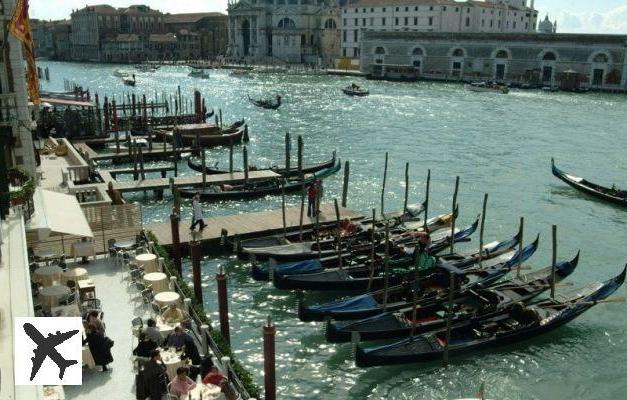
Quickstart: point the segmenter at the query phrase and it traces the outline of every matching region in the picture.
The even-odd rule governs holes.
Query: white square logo
[[[25,318],[21,317],[15,319],[14,330],[15,379],[15,385],[82,385],[82,338],[83,326],[81,318],[73,317],[40,317]]]

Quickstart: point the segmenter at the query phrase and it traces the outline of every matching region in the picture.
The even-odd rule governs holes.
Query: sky
[[[558,20],[558,32],[565,33],[602,33],[627,34],[627,0],[535,0],[535,6],[539,10],[542,20],[547,13],[551,20]],[[145,4],[160,11],[173,13],[196,12],[208,12],[213,11],[226,12],[227,0],[185,0],[179,1],[163,0],[30,0],[30,14],[32,18],[47,19],[59,19],[68,18],[73,9],[83,8],[86,4],[110,4],[116,7],[121,7],[133,4]]]

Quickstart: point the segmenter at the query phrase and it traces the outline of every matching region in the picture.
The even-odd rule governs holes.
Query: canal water
[[[43,89],[62,90],[65,77],[101,95],[118,96],[130,90],[153,97],[155,92],[174,93],[178,84],[189,98],[194,88],[201,90],[209,108],[223,109],[225,123],[245,117],[250,128],[249,160],[259,167],[284,164],[284,133],[291,132],[295,151],[297,134],[305,139],[305,164],[329,159],[334,149],[342,160],[351,164],[348,207],[368,213],[373,207],[379,210],[385,151],[391,156],[384,204],[387,211],[399,209],[403,204],[405,163],[410,162],[410,202],[422,202],[427,169],[432,169],[431,214],[450,210],[455,176],[461,176],[459,199],[461,224],[471,223],[479,214],[484,193],[489,193],[486,240],[509,238],[516,232],[519,218],[525,217],[526,238],[541,234],[541,248],[529,263],[538,267],[550,265],[550,225],[558,224],[558,259],[571,259],[580,248],[583,256],[572,280],[578,286],[616,276],[627,261],[627,211],[576,192],[551,175],[551,156],[562,169],[602,184],[627,187],[627,97],[619,95],[591,94],[578,95],[514,90],[508,95],[466,92],[461,85],[422,82],[409,84],[369,81],[343,77],[253,74],[249,77],[231,77],[228,71],[212,71],[209,79],[190,78],[186,67],[164,67],[155,73],[137,73],[137,86],[132,90],[111,74],[122,66],[41,62],[40,66],[50,68],[51,82],[42,82]],[[206,259],[203,264],[206,306],[213,319],[217,320],[215,273],[219,265],[225,265],[229,280],[232,341],[238,358],[252,370],[261,385],[263,380],[261,323],[269,314],[277,325],[277,376],[280,398],[363,399],[449,399],[472,396],[484,381],[490,398],[503,400],[526,399],[624,399],[627,386],[622,366],[627,349],[627,304],[603,304],[546,337],[456,360],[446,369],[437,363],[366,369],[355,368],[350,345],[329,345],[324,340],[322,323],[302,323],[296,318],[294,293],[274,289],[271,285],[252,281],[248,266],[231,258]],[[280,198],[271,198],[204,205],[209,216],[280,208]],[[168,195],[162,202],[137,194],[130,199],[143,204],[145,222],[165,221],[172,203]],[[246,99],[267,97],[282,94],[285,104],[277,111],[259,110]],[[370,97],[350,99],[339,90],[354,81],[371,89]],[[341,194],[341,173],[325,181],[325,197],[328,202]],[[207,152],[209,162],[228,167],[228,149],[218,147]],[[308,302],[327,300],[331,295],[308,295]],[[288,205],[299,205],[299,196],[288,196]],[[236,165],[241,165],[241,148],[236,148]],[[179,166],[184,173],[190,173],[184,161]],[[461,247],[477,246],[476,241]],[[188,204],[183,215],[188,218]],[[627,295],[623,287],[618,294]]]

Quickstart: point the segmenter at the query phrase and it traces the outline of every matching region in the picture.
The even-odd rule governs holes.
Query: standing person
[[[204,229],[206,225],[205,225],[202,213],[202,209],[200,203],[200,194],[197,192],[194,196],[192,202],[192,223],[190,229],[193,231],[196,225],[196,224],[200,223],[200,232]]]
[[[150,361],[146,363],[142,372],[145,388],[148,393],[151,400],[161,400],[166,387],[167,379],[166,371],[167,369],[161,358],[159,350],[154,349],[150,354]]]
[[[317,189],[316,185],[316,181],[313,181],[308,188],[308,207],[307,216],[311,217],[315,216],[316,209]]]
[[[317,180],[317,190],[316,209],[316,214],[319,214],[320,210],[320,206],[321,202],[324,192],[323,184],[321,179]]]
[[[111,348],[113,345],[113,341],[107,337],[93,324],[89,324],[86,329],[86,336],[83,344],[87,343],[96,365],[101,365],[103,373],[104,372],[108,371],[107,365],[113,361],[113,358],[111,354]]]

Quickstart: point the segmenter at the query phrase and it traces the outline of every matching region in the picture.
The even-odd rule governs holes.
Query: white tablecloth
[[[166,351],[162,349],[160,353],[161,357],[166,368],[166,372],[170,380],[173,380],[176,375],[176,371],[179,367],[184,366],[184,364],[180,357],[175,351],[170,349]]]
[[[180,305],[180,296],[178,293],[169,291],[165,291],[156,294],[154,299],[157,304],[161,307],[174,303],[175,304]]]
[[[96,258],[96,254],[95,250],[94,243],[89,241],[85,242],[78,242],[72,243],[71,248],[71,256],[75,259],[79,257],[92,257],[95,262]]]
[[[145,254],[140,254],[135,257],[135,260],[138,266],[143,269],[145,273],[160,272],[158,266],[157,260],[157,256],[153,254],[149,253],[143,253]]]
[[[201,384],[196,386],[190,393],[192,400],[200,400],[200,396],[202,392],[202,400],[224,400],[225,398],[224,394],[221,392],[221,388],[218,386],[210,384]]]
[[[62,273],[62,281],[65,285],[69,281],[79,282],[77,281],[82,280],[89,278],[88,277],[88,273],[86,269],[81,267],[77,267],[75,268],[69,269]]]
[[[178,323],[168,323],[164,322],[159,316],[156,321],[156,326],[159,330],[163,338],[165,339],[169,334],[173,332],[175,328],[180,324]]]
[[[159,293],[169,291],[168,281],[167,274],[160,272],[151,272],[153,273],[148,273],[143,276],[144,281],[146,285],[150,285],[152,287],[154,294]]]
[[[90,369],[96,368],[95,367],[95,362],[88,346],[86,344],[82,349],[82,363]]]
[[[56,386],[44,386],[43,391],[43,399],[46,400],[65,400],[65,396],[63,387],[60,385]]]
[[[34,271],[33,281],[37,282],[43,286],[51,286],[54,281],[60,282],[63,271],[59,266],[45,266],[39,268]]]
[[[51,313],[53,317],[82,317],[78,304],[74,303],[66,306],[57,306],[51,308]]]
[[[50,309],[59,305],[59,300],[70,293],[70,289],[66,286],[62,285],[53,285],[46,287],[42,288],[39,293],[39,298],[43,307],[47,309]]]

